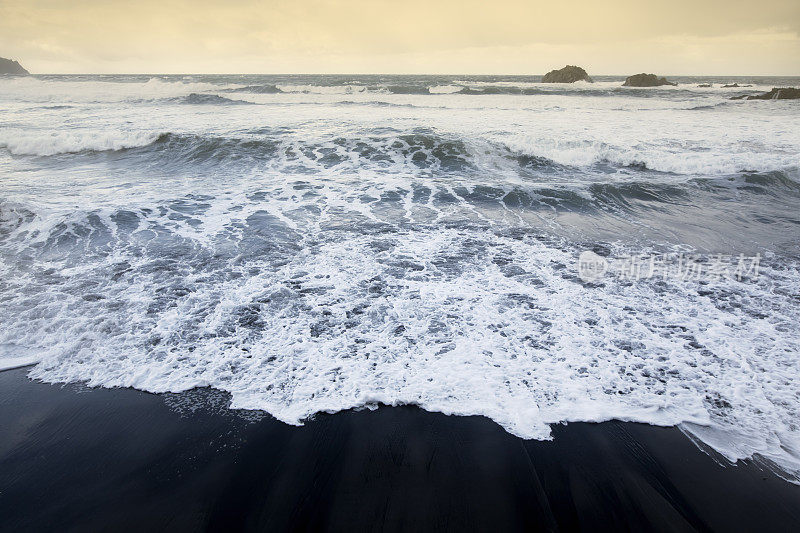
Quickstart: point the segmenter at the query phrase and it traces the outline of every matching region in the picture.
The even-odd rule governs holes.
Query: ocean
[[[552,424],[613,419],[679,427],[700,446],[731,460],[759,456],[796,483],[800,466],[800,108],[795,101],[730,101],[730,97],[800,84],[800,78],[671,77],[679,86],[642,89],[621,87],[624,77],[596,76],[596,83],[542,84],[539,76],[81,76],[0,77],[0,369],[31,364],[30,377],[47,382],[82,382],[91,386],[128,387],[158,393],[210,387],[229,393],[233,409],[263,410],[287,424],[302,424],[318,413],[405,403],[453,415],[483,415],[523,439],[549,439]],[[580,256],[595,265],[590,275],[581,270]]]

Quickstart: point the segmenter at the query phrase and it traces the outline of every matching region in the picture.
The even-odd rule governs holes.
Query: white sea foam
[[[11,344],[0,344],[0,371],[27,366],[33,365],[37,363],[41,360],[41,356],[28,348]]]
[[[90,81],[76,81],[70,78],[60,79],[40,79],[33,77],[15,77],[0,81],[2,89],[1,101],[53,103],[97,103],[134,102],[139,100],[162,99],[209,91],[217,91],[236,85],[221,85],[203,82],[169,81],[155,77],[145,81],[128,81],[121,83],[117,81],[102,79]]]
[[[451,94],[456,93],[462,89],[463,87],[459,85],[438,85],[429,88],[430,94]]]
[[[263,409],[289,424],[298,424],[315,413],[376,404],[413,404],[450,414],[484,414],[523,438],[549,438],[549,423],[619,419],[669,426],[685,422],[726,432],[727,448],[709,437],[709,442],[732,459],[759,453],[794,471],[799,434],[791,415],[799,382],[794,359],[800,348],[797,307],[783,295],[798,290],[798,269],[765,270],[759,283],[723,282],[704,288],[717,296],[703,296],[692,282],[609,283],[602,287],[582,285],[571,270],[575,253],[567,242],[541,240],[504,223],[492,228],[453,223],[492,215],[447,186],[458,202],[432,203],[418,196],[404,216],[410,222],[450,220],[450,229],[425,224],[375,233],[335,229],[345,220],[392,222],[391,204],[364,203],[364,195],[383,196],[396,185],[363,184],[357,189],[331,183],[304,202],[286,195],[303,181],[294,181],[261,195],[186,202],[198,224],[181,229],[178,206],[149,216],[139,207],[136,224],[121,226],[120,215],[99,213],[46,225],[34,220],[18,227],[16,234],[49,228],[44,250],[51,259],[41,268],[59,268],[49,281],[13,275],[0,342],[17,342],[44,359],[31,375],[47,381],[85,381],[94,386],[131,386],[155,392],[178,391],[208,385],[231,393],[234,408]],[[80,235],[93,226],[96,237],[79,250],[59,245],[57,235]],[[263,230],[274,236],[263,244],[277,247],[272,257],[262,258],[252,238]],[[303,212],[315,205],[323,210],[320,217],[306,218]],[[206,259],[222,254],[217,266]],[[159,249],[147,243],[160,239]]]
[[[116,150],[148,145],[157,139],[160,133],[151,131],[99,131],[95,130],[83,131],[49,132],[33,133],[10,130],[0,133],[0,147],[7,148],[12,155],[25,155],[46,156],[67,153],[73,153],[90,150],[95,151]]]

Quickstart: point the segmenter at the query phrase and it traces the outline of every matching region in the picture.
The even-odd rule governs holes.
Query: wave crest
[[[182,103],[192,105],[252,105],[252,103],[240,100],[235,100],[212,94],[190,93],[188,96],[172,99],[172,101],[176,101]]]

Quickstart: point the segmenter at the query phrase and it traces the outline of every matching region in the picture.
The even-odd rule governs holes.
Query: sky
[[[527,0],[227,0],[136,0],[0,0],[0,56],[17,60],[32,73],[365,73],[540,74],[567,64],[581,65],[591,74],[630,74],[644,71],[665,75],[800,75],[800,0],[660,0],[645,2],[638,0]]]

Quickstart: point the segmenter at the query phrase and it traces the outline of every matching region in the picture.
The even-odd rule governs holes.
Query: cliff
[[[29,75],[29,72],[24,68],[16,61],[0,57],[0,75]]]

